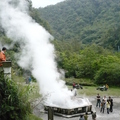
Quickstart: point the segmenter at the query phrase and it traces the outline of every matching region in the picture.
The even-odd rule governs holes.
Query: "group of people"
[[[106,109],[108,114],[113,111],[113,100],[109,95],[108,99],[105,95],[102,99],[101,96],[100,97],[99,92],[96,97],[97,99],[96,107],[99,107],[100,108],[100,112],[104,113],[106,107]],[[80,115],[80,116],[79,120],[88,120],[88,114],[87,111],[84,115]],[[96,113],[92,111],[91,114],[92,116],[92,120],[96,120]]]
[[[82,85],[81,85],[78,83],[73,82],[72,87],[73,85],[73,90],[74,88],[79,89],[83,89]]]
[[[113,99],[109,96],[107,99],[105,95],[102,99],[100,96],[98,92],[96,99],[97,98],[96,108],[97,107],[101,108],[100,109],[100,112],[104,113],[106,107],[107,111],[108,115],[110,111],[111,113],[113,110]]]
[[[83,116],[81,113],[79,120],[88,120],[88,113],[86,112]],[[96,113],[92,111],[91,110],[92,120],[96,120]]]

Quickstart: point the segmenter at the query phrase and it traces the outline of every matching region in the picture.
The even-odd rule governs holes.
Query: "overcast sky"
[[[49,5],[53,5],[60,2],[65,1],[63,0],[31,0],[32,2],[33,7],[37,8],[41,7],[45,7]]]

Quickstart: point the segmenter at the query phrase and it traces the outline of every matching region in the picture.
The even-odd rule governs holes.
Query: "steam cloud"
[[[62,106],[66,106],[69,107],[74,105],[75,106],[79,104],[77,102],[73,103],[72,99],[71,101],[71,97],[73,94],[68,89],[60,78],[61,78],[61,76],[57,70],[57,67],[55,61],[54,47],[49,41],[52,37],[44,28],[37,23],[29,16],[27,12],[28,10],[27,4],[29,4],[24,0],[1,0],[0,3],[0,20],[1,24],[5,31],[8,38],[12,38],[14,44],[16,41],[20,43],[21,51],[19,58],[18,63],[22,68],[31,70],[32,75],[36,78],[38,82],[40,87],[40,91],[42,95],[46,95],[49,94],[49,98],[45,101],[48,103],[52,105]],[[89,101],[82,101],[83,104],[85,104]]]

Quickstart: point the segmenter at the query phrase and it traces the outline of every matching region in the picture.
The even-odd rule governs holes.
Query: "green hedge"
[[[84,79],[80,78],[82,79],[68,78],[70,79],[65,79],[66,86],[67,85],[73,86],[72,85],[74,81],[76,84],[79,84],[83,86],[96,86],[96,84],[94,83],[95,82],[89,79]]]

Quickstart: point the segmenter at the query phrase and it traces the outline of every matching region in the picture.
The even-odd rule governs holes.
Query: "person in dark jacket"
[[[96,108],[98,105],[100,108],[101,99],[99,94],[98,92],[96,99],[97,98]]]
[[[97,117],[95,112],[91,111],[92,119],[92,120],[96,120],[96,116]]]
[[[85,120],[83,115],[80,115],[80,116],[79,120]]]
[[[113,112],[113,100],[109,95],[110,107],[110,112]]]
[[[100,112],[103,112],[103,114],[105,109],[105,105],[106,103],[104,99],[103,99],[101,103],[101,107]]]

